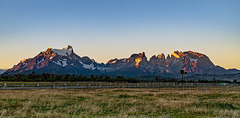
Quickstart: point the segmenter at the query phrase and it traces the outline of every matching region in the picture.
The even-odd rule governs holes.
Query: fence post
[[[161,87],[160,85],[161,89],[163,86],[161,81]]]
[[[198,92],[198,82],[197,84],[197,94]]]
[[[63,88],[67,89],[67,83],[65,81],[64,85],[65,87]]]
[[[89,88],[91,84],[89,82],[87,85],[87,88]]]
[[[240,91],[240,87],[239,88],[239,93]],[[240,86],[240,84],[238,85]]]
[[[182,90],[183,84],[184,83],[180,83],[179,86],[179,90]]]
[[[160,91],[160,81],[159,83],[159,93]]]
[[[170,83],[170,87],[169,85],[170,88],[170,92],[172,92],[173,84]]]
[[[190,90],[191,83],[188,84],[189,88],[189,92],[191,89]]]
[[[40,86],[40,84],[38,82],[36,86],[39,88]]]
[[[168,90],[169,83],[166,83],[166,90]]]
[[[226,89],[228,92],[228,85],[226,85]]]
[[[78,88],[79,84],[79,82],[76,83],[76,88]]]
[[[5,89],[7,87],[7,83],[5,83],[4,86]]]
[[[184,85],[182,85],[183,87],[183,93],[184,91]]]
[[[54,86],[53,81],[51,84],[51,87],[53,90]]]
[[[219,86],[219,90],[221,94],[221,86]]]
[[[205,86],[207,85],[204,85],[204,95],[205,93]]]
[[[175,87],[175,81],[173,84],[172,91],[174,91]]]

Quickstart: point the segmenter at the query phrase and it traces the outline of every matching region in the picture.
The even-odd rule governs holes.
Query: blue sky
[[[49,47],[58,48],[62,48],[69,44],[73,46],[75,52],[81,56],[89,56],[97,61],[106,63],[109,59],[117,57],[118,58],[128,57],[133,53],[137,53],[145,51],[148,57],[161,53],[170,54],[175,50],[184,51],[191,50],[203,53],[210,57],[214,64],[222,66],[226,68],[240,68],[240,4],[240,0],[20,0],[0,0],[0,48],[1,52],[0,59],[0,68],[10,68],[24,58],[30,58],[45,50]]]

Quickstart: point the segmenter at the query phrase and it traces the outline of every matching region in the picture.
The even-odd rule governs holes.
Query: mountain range
[[[116,76],[119,75],[128,77],[145,76],[177,76],[180,70],[185,70],[189,75],[198,74],[212,74],[216,75],[231,74],[235,74],[240,73],[240,70],[234,69],[225,69],[222,67],[214,65],[210,59],[205,55],[201,53],[190,51],[180,52],[182,51],[175,51],[170,55],[165,56],[163,53],[153,56],[148,60],[144,52],[136,54],[132,54],[129,58],[125,58],[119,59],[115,58],[108,61],[106,64],[102,63],[97,63],[94,59],[90,59],[88,56],[81,57],[74,53],[72,46],[68,45],[68,46],[62,49],[57,49],[49,48],[45,51],[39,53],[39,54],[32,58],[22,60],[16,65],[12,68],[6,71],[5,73],[12,74],[28,74],[34,72],[38,74],[44,73],[57,74],[65,74],[88,75],[112,75]]]

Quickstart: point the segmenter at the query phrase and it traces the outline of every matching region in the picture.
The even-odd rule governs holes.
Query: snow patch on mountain
[[[174,62],[171,64],[173,65],[177,63],[178,61],[179,63],[179,59],[174,59]]]
[[[97,69],[103,71],[108,69],[109,68],[102,67],[98,67],[97,65]]]
[[[198,63],[198,59],[194,59],[190,58],[190,60],[191,62]]]
[[[45,61],[43,57],[42,60],[38,61],[37,60],[37,65],[38,65]]]
[[[72,54],[72,51],[71,50],[61,49],[52,49],[55,54],[63,56],[67,56]]]
[[[67,63],[67,59],[62,59],[64,60],[60,60],[56,62],[54,61],[52,61],[56,64],[64,67],[68,65]]]
[[[67,59],[63,59],[62,64],[62,66],[67,66],[68,64],[67,63]]]
[[[97,69],[96,68],[96,66],[95,68],[93,63],[92,63],[88,65],[89,64],[84,64],[83,62],[79,61],[79,63],[83,65],[83,68],[93,70]]]
[[[24,66],[28,63],[26,62],[22,63],[22,65]]]
[[[60,61],[54,62],[56,61],[52,61],[56,64],[62,66],[61,62]]]

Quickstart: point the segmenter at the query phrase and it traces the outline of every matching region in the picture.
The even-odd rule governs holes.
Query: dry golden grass
[[[37,90],[0,90],[0,117],[112,117],[116,118],[125,117],[193,117],[240,117],[240,98],[239,87],[230,92],[224,89],[220,90],[219,88],[212,88],[204,92],[202,87],[198,91],[195,89],[184,89],[186,90],[167,88],[163,89],[159,92],[157,88],[130,89],[122,88],[117,88],[113,89],[59,89]]]

